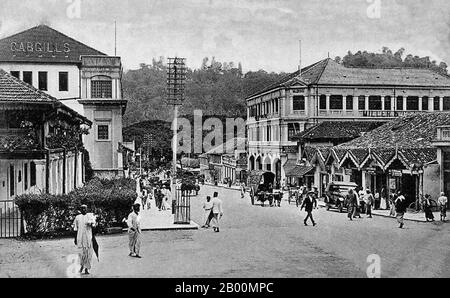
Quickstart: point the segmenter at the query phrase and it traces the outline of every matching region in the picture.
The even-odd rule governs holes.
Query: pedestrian
[[[353,220],[354,208],[356,208],[357,202],[357,196],[354,190],[352,189],[350,189],[346,197],[347,213],[348,218],[352,221]]]
[[[137,203],[133,205],[133,212],[130,213],[127,220],[129,239],[129,249],[130,251],[129,256],[139,258],[141,258],[140,254],[141,236],[140,216],[139,215],[140,208],[140,204]]]
[[[212,210],[213,204],[211,201],[211,197],[207,195],[206,200],[203,204],[202,207],[204,211],[203,219],[203,223],[202,228],[208,228],[210,225],[210,223],[212,215]]]
[[[244,182],[242,182],[240,186],[241,198],[243,199],[245,195],[246,191],[245,187],[246,187]]]
[[[82,273],[84,268],[84,274],[89,274],[89,270],[91,270],[91,262],[93,254],[93,238],[92,229],[96,224],[95,216],[91,213],[87,213],[87,205],[84,204],[80,206],[80,212],[82,213],[76,216],[73,224],[74,230],[76,232],[74,242],[77,247],[81,250],[79,257],[81,267],[79,272]]]
[[[219,232],[220,231],[219,222],[221,218],[223,215],[223,211],[222,202],[218,197],[218,192],[214,192],[212,202],[212,207],[213,219],[212,217],[213,228],[215,232]]]
[[[374,196],[372,194],[370,190],[367,190],[366,199],[366,215],[368,215],[368,218],[372,218],[372,206],[374,206],[375,202]]]
[[[142,192],[141,198],[141,202],[143,207],[142,209],[145,210],[145,208],[147,205],[147,201],[148,193],[147,195],[148,191],[147,188],[144,188]]]
[[[395,202],[397,198],[397,195],[394,191],[394,193],[390,195],[389,200],[390,212],[390,216],[394,217],[396,216],[395,207]]]
[[[353,209],[353,218],[357,218],[355,217],[361,218],[360,211],[359,212],[360,201],[363,199],[364,195],[361,188],[361,190],[360,189],[359,193],[355,191],[356,203]]]
[[[400,191],[397,193],[397,197],[395,201],[394,200],[396,214],[397,220],[399,224],[399,228],[401,228],[402,229],[404,225],[404,215],[406,211],[406,198],[402,195]]]
[[[426,194],[424,199],[423,204],[425,215],[426,221],[434,221],[434,215],[433,215],[431,202],[430,195],[428,194]]]
[[[316,224],[313,218],[312,214],[312,210],[315,208],[317,208],[317,201],[315,197],[315,193],[311,191],[308,193],[301,206],[301,211],[304,207],[307,214],[307,215],[305,219],[304,220],[304,225],[308,227],[307,220],[310,219],[314,227]]]
[[[444,192],[442,192],[441,191],[440,196],[438,199],[438,205],[440,209],[440,215],[441,221],[445,222],[446,218],[446,214],[448,203],[448,198],[446,197]]]
[[[374,201],[373,208],[374,210],[378,210],[380,208],[381,202],[380,192],[376,192],[374,196]]]

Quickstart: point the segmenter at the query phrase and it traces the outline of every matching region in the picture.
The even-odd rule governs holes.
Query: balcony
[[[410,110],[406,111],[374,110],[363,111],[343,110],[320,110],[318,116],[319,117],[327,117],[331,118],[342,117],[350,117],[373,118],[394,118],[403,116],[408,114],[424,112],[429,112],[427,111],[414,111]]]

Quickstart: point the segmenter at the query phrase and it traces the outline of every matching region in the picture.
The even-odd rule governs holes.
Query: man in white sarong
[[[140,254],[141,236],[140,216],[139,215],[140,208],[140,204],[134,204],[133,207],[133,212],[130,213],[127,220],[129,239],[129,247],[130,251],[129,256],[139,258],[141,258]]]
[[[76,233],[74,242],[81,251],[80,255],[80,263],[81,267],[80,269],[80,273],[83,273],[83,268],[85,274],[89,274],[89,270],[91,269],[91,264],[93,253],[92,226],[93,228],[96,224],[95,216],[91,213],[87,213],[87,205],[82,205],[80,209],[81,214],[77,215],[74,221],[74,231],[78,232]]]
[[[212,220],[213,228],[215,232],[219,232],[220,231],[219,222],[221,218],[223,215],[222,201],[218,198],[218,192],[214,192],[212,201],[212,208],[213,218]]]

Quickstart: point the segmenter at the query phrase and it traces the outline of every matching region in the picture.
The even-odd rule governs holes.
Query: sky
[[[395,51],[404,46],[407,53],[423,56],[429,56],[434,60],[450,63],[450,1],[446,0],[20,0],[0,0],[0,39],[40,24],[46,24],[90,46],[108,54],[114,55],[114,21],[117,21],[117,55],[121,57],[125,69],[137,69],[140,63],[151,63],[152,58],[177,56],[186,57],[188,66],[192,68],[199,68],[203,58],[215,56],[216,61],[242,63],[244,71],[263,69],[270,72],[291,72],[297,70],[300,58],[299,40],[302,40],[301,60],[302,67],[328,57],[344,56],[349,50],[353,52],[360,50],[380,51],[384,45]]]

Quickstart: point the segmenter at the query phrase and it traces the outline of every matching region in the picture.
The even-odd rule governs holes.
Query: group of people
[[[219,224],[220,220],[223,216],[223,212],[222,201],[218,197],[218,192],[214,192],[213,197],[207,196],[205,201],[202,207],[204,211],[203,222],[202,228],[208,229],[212,225],[214,232],[219,232],[220,228]]]
[[[138,194],[138,199],[141,202],[142,210],[151,209],[153,205],[160,211],[165,210],[170,210],[173,208],[169,202],[169,198],[171,198],[171,192],[170,188],[165,185],[160,181],[157,183],[153,183],[149,181],[145,178],[141,178],[138,180],[139,186]]]
[[[349,220],[352,220],[357,217],[361,219],[361,212],[363,213],[365,212],[368,218],[372,218],[372,210],[375,203],[375,199],[373,195],[370,190],[365,190],[367,191],[360,190],[359,193],[356,190],[350,189],[345,199],[345,203],[347,207],[348,215]]]

